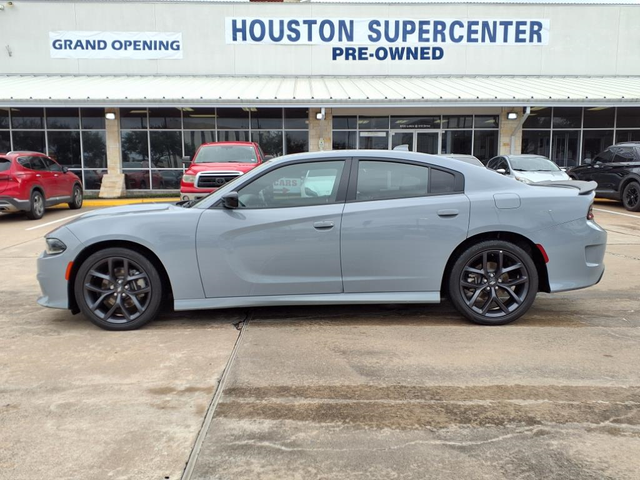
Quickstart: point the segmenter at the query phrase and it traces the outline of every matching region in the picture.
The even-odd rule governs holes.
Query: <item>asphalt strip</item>
[[[237,329],[239,327],[240,332],[237,338],[233,349],[225,366],[216,390],[206,413],[200,430],[197,437],[182,475],[181,480],[191,480],[194,469],[196,465],[201,448],[210,427],[210,425],[223,392],[226,381],[243,339],[246,330],[247,330],[251,316],[249,312],[239,324],[235,324]]]
[[[620,212],[612,211],[604,209],[597,208],[593,208],[594,211],[610,213],[611,214],[620,215],[638,219],[640,219],[640,215],[634,215]]]

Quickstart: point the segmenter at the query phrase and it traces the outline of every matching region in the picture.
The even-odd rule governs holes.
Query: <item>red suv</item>
[[[188,168],[181,179],[180,194],[182,200],[197,200],[216,190],[228,182],[251,170],[265,161],[266,159],[262,150],[258,144],[253,142],[219,142],[202,144],[196,152],[193,159],[184,156],[183,163],[190,163]]]
[[[0,154],[0,212],[24,211],[29,219],[38,219],[42,217],[47,207],[62,203],[67,203],[71,209],[81,209],[83,201],[83,192],[80,178],[42,153],[21,151],[22,152],[10,152],[4,155]]]

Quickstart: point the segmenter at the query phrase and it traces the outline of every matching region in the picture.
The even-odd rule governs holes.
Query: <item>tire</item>
[[[629,211],[637,212],[640,211],[640,182],[632,181],[626,185],[623,191],[622,198],[622,202],[624,207]]]
[[[45,201],[43,196],[40,191],[36,190],[37,191],[32,192],[30,202],[29,209],[26,214],[27,218],[32,220],[36,220],[40,219],[44,216],[45,210]]]
[[[106,330],[120,331],[137,329],[154,319],[157,315],[162,301],[163,289],[161,278],[155,266],[143,255],[133,250],[122,248],[108,248],[94,253],[82,263],[75,278],[74,287],[75,298],[80,310],[92,323]],[[131,291],[137,291],[136,295],[131,295]]]
[[[73,210],[79,209],[82,207],[83,201],[83,195],[82,188],[78,185],[76,184],[73,189],[73,191],[72,202],[68,203],[69,208]]]
[[[538,288],[538,275],[536,267],[530,255],[520,247],[508,241],[492,240],[481,242],[471,246],[461,254],[454,264],[448,282],[449,296],[456,309],[469,320],[480,325],[504,325],[514,321],[526,313],[534,302]]]

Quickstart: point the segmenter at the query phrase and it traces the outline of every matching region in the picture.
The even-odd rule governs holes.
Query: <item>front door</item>
[[[340,230],[348,170],[343,159],[289,164],[269,171],[238,190],[239,207],[235,209],[212,208],[203,213],[196,233],[196,245],[201,276],[206,297],[223,297],[342,293],[340,250]]]
[[[440,154],[440,135],[439,131],[412,131],[402,130],[400,131],[392,131],[390,142],[391,140],[390,150],[402,145],[405,145],[409,151],[431,154]]]

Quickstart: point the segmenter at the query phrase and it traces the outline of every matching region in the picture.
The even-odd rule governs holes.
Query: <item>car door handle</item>
[[[334,227],[334,222],[330,221],[318,221],[313,224],[314,228],[318,230],[328,230]]]
[[[36,174],[36,177],[39,177],[37,178],[41,177],[41,174]]]
[[[443,217],[454,217],[458,215],[459,214],[459,210],[455,209],[442,209],[437,211],[438,216]]]

